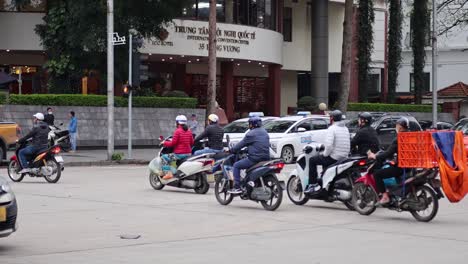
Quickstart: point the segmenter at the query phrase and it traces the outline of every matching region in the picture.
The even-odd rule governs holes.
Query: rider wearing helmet
[[[194,155],[198,155],[210,153],[217,153],[223,151],[223,140],[224,132],[222,128],[218,125],[219,117],[213,113],[208,116],[208,121],[209,125],[206,128],[204,132],[195,138],[195,142],[203,139],[208,138],[207,148],[201,150],[195,151]]]
[[[303,193],[312,193],[320,190],[321,186],[318,182],[317,166],[320,165],[324,168],[333,164],[342,159],[348,157],[350,150],[350,137],[349,130],[342,121],[343,117],[342,111],[335,110],[330,113],[331,124],[327,131],[327,137],[325,143],[325,149],[322,155],[311,157],[309,164],[309,185]]]
[[[37,113],[33,115],[34,119],[34,126],[32,130],[27,135],[22,138],[18,140],[18,143],[23,144],[29,139],[32,138],[32,144],[24,148],[19,151],[19,159],[23,170],[18,173],[27,173],[31,171],[28,164],[28,160],[38,153],[47,149],[48,147],[48,134],[50,130],[48,124],[44,122],[44,115],[41,113]]]
[[[234,153],[239,152],[242,148],[247,147],[248,149],[248,157],[238,161],[233,165],[234,183],[234,188],[228,192],[234,194],[239,194],[243,192],[240,185],[240,170],[249,168],[259,162],[269,160],[270,158],[269,147],[270,145],[269,140],[269,136],[266,130],[262,126],[262,122],[261,118],[257,116],[249,117],[249,126],[250,130],[239,143],[238,143],[230,150]]]
[[[173,162],[174,157],[177,161],[179,159],[183,159],[191,155],[192,149],[191,149],[194,142],[192,131],[188,128],[187,123],[187,117],[183,115],[176,116],[176,129],[174,133],[171,141],[165,141],[163,146],[173,148],[174,155],[163,154],[162,158],[167,162]],[[163,178],[167,180],[172,178],[175,170],[175,164],[172,164],[172,171],[169,171]]]
[[[367,155],[367,152],[370,150],[375,153],[379,151],[379,141],[376,130],[371,126],[372,122],[372,115],[368,112],[364,112],[359,114],[358,119],[359,127],[360,127],[356,134],[351,141],[351,149],[353,153],[357,153],[360,155]]]
[[[384,179],[389,178],[395,177],[399,177],[403,172],[403,170],[397,166],[397,160],[395,160],[395,165],[384,168],[379,170],[374,173],[374,177],[376,184],[376,188],[379,194],[382,194],[382,198],[380,199],[379,204],[386,204],[390,202],[390,199],[388,193],[385,188]],[[377,154],[370,152],[368,154],[368,159],[373,159],[379,162],[379,164],[383,164],[386,160],[393,159],[398,150],[398,141],[396,137],[386,151]],[[402,117],[396,121],[396,133],[407,132],[410,125],[409,121],[406,117]]]

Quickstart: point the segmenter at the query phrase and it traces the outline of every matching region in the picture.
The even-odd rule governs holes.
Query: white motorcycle
[[[162,190],[166,185],[178,188],[192,189],[199,194],[206,194],[209,190],[209,184],[207,180],[207,174],[213,173],[212,172],[214,161],[211,157],[214,154],[207,154],[189,157],[185,159],[176,160],[177,170],[173,178],[167,180],[163,179],[164,175],[170,170],[170,165],[162,159],[162,154],[167,154],[171,155],[173,149],[162,146],[164,142],[169,140],[173,137],[169,137],[165,139],[161,136],[161,148],[158,156],[151,161],[149,165],[150,174],[149,179],[151,186],[156,190]]]
[[[70,144],[70,138],[69,131],[67,130],[63,130],[59,127],[63,125],[63,123],[62,123],[58,126],[49,126],[50,132],[49,130],[48,137],[49,147],[57,145],[60,145],[61,149],[65,151],[65,152],[69,151],[71,145]]]
[[[360,173],[366,165],[366,157],[349,157],[323,169],[318,181],[321,182],[321,189],[311,194],[305,194],[304,191],[309,183],[309,162],[310,158],[319,155],[324,149],[324,145],[308,145],[303,148],[303,153],[297,158],[296,169],[291,172],[287,185],[287,192],[290,199],[295,205],[304,205],[309,199],[322,200],[328,202],[340,201],[344,203],[349,210],[354,210],[351,197],[351,193],[355,180],[360,177]]]

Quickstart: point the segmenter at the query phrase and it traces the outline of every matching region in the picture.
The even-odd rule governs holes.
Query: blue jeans
[[[224,150],[219,150],[207,148],[203,148],[205,149],[195,151],[194,154],[195,155],[200,155],[204,154],[215,153],[215,154],[220,152]]]
[[[257,163],[257,162],[252,161],[247,158],[244,158],[244,159],[237,161],[233,166],[234,185],[235,188],[239,188],[240,186],[240,178],[241,180],[240,171],[243,169],[247,169],[251,167]]]
[[[27,146],[19,151],[19,157],[20,163],[22,168],[27,168],[29,167],[28,162],[28,160],[32,159],[34,155],[35,155],[44,148],[40,148],[35,146]]]
[[[69,134],[70,138],[71,148],[72,151],[76,151],[76,146],[77,146],[76,142],[77,134],[75,131],[75,133],[71,133]]]

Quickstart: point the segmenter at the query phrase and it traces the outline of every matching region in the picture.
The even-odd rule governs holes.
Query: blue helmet
[[[260,117],[257,116],[253,116],[249,118],[248,123],[249,121],[249,126],[255,127],[255,128],[263,126],[262,125],[262,121]]]

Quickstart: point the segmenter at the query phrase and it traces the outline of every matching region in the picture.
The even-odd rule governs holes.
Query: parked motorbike
[[[57,183],[61,177],[61,173],[64,169],[64,161],[62,157],[58,155],[61,151],[61,147],[59,145],[55,145],[40,153],[36,155],[34,159],[30,162],[31,172],[27,173],[18,173],[23,169],[19,161],[18,155],[19,151],[27,146],[27,143],[19,144],[18,142],[16,149],[15,155],[11,156],[8,166],[8,174],[10,179],[15,182],[21,182],[27,174],[32,177],[44,177],[47,182],[52,183]]]
[[[245,176],[241,181],[241,187],[244,192],[238,195],[228,193],[234,184],[232,173],[232,166],[244,153],[232,154],[223,152],[212,156],[217,161],[213,169],[215,176],[215,196],[218,202],[222,205],[227,205],[231,203],[236,195],[245,200],[250,200],[261,203],[264,209],[271,211],[275,210],[281,205],[283,193],[283,189],[276,175],[281,172],[285,165],[283,161],[278,159],[274,160],[260,162],[245,171]]]
[[[71,146],[69,132],[68,130],[63,130],[59,127],[63,126],[63,122],[58,126],[49,126],[50,130],[50,131],[48,135],[49,147],[55,146],[56,145],[60,145],[62,150],[66,152],[68,152],[69,151]]]
[[[406,211],[410,212],[415,219],[422,222],[429,222],[436,216],[439,207],[438,200],[444,197],[440,188],[441,184],[437,177],[439,173],[438,168],[430,169],[411,169],[406,174],[400,181],[396,178],[384,179],[385,187],[389,190],[391,201],[383,207],[400,212]],[[377,202],[379,198],[376,189],[375,181],[372,172],[371,168],[369,172],[357,179],[352,192],[352,200],[356,211],[362,215],[371,215],[376,209]],[[383,167],[390,166],[396,166],[391,162],[386,162]]]
[[[342,201],[349,210],[354,210],[351,198],[351,193],[354,182],[360,175],[360,167],[366,165],[366,157],[356,156],[352,156],[322,169],[320,181],[322,182],[322,188],[317,192],[310,194],[305,194],[304,191],[309,183],[309,162],[310,158],[319,155],[324,149],[323,144],[317,145],[308,145],[303,148],[303,153],[297,158],[296,169],[291,172],[287,184],[287,191],[289,199],[296,205],[304,205],[309,199],[322,200],[327,202]]]
[[[150,172],[149,179],[151,186],[156,190],[162,190],[166,185],[178,188],[192,189],[199,194],[206,194],[209,190],[209,184],[207,180],[207,174],[211,173],[214,160],[210,158],[210,154],[189,157],[186,159],[181,159],[176,161],[177,170],[173,178],[167,180],[163,179],[164,175],[170,170],[170,165],[162,159],[162,155],[167,154],[171,155],[173,152],[173,148],[168,148],[163,145],[164,142],[172,139],[172,137],[164,138],[161,135],[160,140],[161,141],[160,148],[161,148],[157,157],[152,160],[149,165]]]

